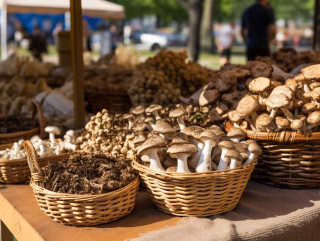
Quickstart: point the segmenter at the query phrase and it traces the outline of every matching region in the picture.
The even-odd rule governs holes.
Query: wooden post
[[[0,241],[13,241],[13,236],[9,229],[8,229],[4,223],[0,220]]]
[[[82,17],[82,12],[81,1],[77,0],[70,0],[70,9],[71,31],[71,38],[72,60],[73,79],[74,99],[74,113],[75,127],[76,129],[83,128],[85,124],[85,115],[84,98],[83,75],[83,40]]]
[[[315,0],[314,18],[314,20],[313,25],[314,23],[313,30],[314,30],[313,37],[313,50],[319,50],[320,48],[320,0]]]

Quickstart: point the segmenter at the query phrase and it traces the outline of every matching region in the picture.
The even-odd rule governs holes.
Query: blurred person
[[[63,30],[63,24],[60,22],[58,22],[53,30],[52,34],[56,45],[58,44],[58,36],[59,32]]]
[[[41,61],[42,59],[42,54],[46,52],[47,52],[47,39],[43,35],[40,29],[37,25],[34,29],[32,34],[30,38],[29,50],[30,50],[32,55],[36,58]]]
[[[270,5],[268,0],[256,0],[256,2],[246,9],[243,14],[241,19],[242,25],[241,34],[246,44],[247,50],[246,49],[247,60],[254,60],[258,56],[270,56],[270,51],[269,44],[274,38],[276,34],[275,19],[273,11]]]
[[[220,30],[218,34],[217,43],[218,50],[220,53],[220,65],[222,66],[228,63],[230,63],[231,51],[232,46],[234,42],[235,37],[234,30],[234,23],[230,23],[225,25],[220,29]]]
[[[119,43],[119,36],[117,28],[117,26],[113,24],[113,25],[110,26],[110,30],[112,43],[112,51],[114,51],[117,47]]]

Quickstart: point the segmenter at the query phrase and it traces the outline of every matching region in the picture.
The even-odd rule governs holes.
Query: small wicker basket
[[[249,138],[256,140],[262,149],[263,152],[253,174],[253,179],[267,184],[281,187],[298,189],[307,188],[320,188],[320,132],[313,133],[309,135],[295,132],[284,131],[280,132],[263,132],[248,130],[244,130]],[[230,122],[226,122],[225,128],[227,132],[233,127]]]
[[[28,166],[28,163],[26,158],[22,158],[24,159],[18,159],[10,160],[0,159],[0,183],[11,184],[21,183],[26,182],[30,179],[30,170]],[[53,161],[57,161],[62,159],[69,155],[67,154],[62,154],[60,155],[51,156],[40,158],[38,160],[40,165],[43,166],[47,164],[48,162]],[[5,145],[0,145],[0,150],[2,150],[13,147],[12,146],[12,144],[3,144]]]
[[[252,171],[257,162],[256,160],[250,164],[229,170],[206,172],[208,173],[179,173],[157,172],[141,164],[136,160],[132,161],[133,166],[139,173],[144,182],[148,192],[151,198],[159,210],[166,213],[178,216],[209,216],[227,212],[235,208],[240,199],[250,177]]]
[[[115,191],[106,194],[88,195],[82,195],[58,193],[45,189],[44,187],[42,171],[39,165],[35,151],[30,141],[25,141],[24,145],[26,150],[29,167],[31,171],[31,180],[30,184],[32,188],[39,206],[45,213],[55,221],[66,225],[77,226],[94,226],[110,222],[118,219],[131,213],[134,207],[138,192],[139,186],[139,179],[138,177],[127,186]]]
[[[41,105],[35,99],[31,102],[33,103],[35,108],[33,109],[32,118],[35,118],[36,113],[38,113],[39,124],[39,128],[35,128],[30,130],[17,132],[12,133],[0,134],[0,144],[5,144],[12,143],[21,139],[29,139],[33,136],[39,134],[42,139],[46,136],[44,129],[46,125],[46,121],[43,113]]]

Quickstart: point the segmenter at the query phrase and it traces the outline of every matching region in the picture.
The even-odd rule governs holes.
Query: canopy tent
[[[70,10],[70,0],[4,0],[0,0],[1,20],[1,55],[2,59],[6,59],[7,55],[7,13],[38,13],[59,14],[64,13]],[[95,17],[99,17],[112,20],[122,20],[125,16],[124,7],[120,5],[110,2],[102,0],[81,0],[82,10],[82,14],[88,16]]]

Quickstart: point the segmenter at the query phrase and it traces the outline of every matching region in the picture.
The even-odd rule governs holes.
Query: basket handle
[[[44,182],[43,184],[44,179],[43,176],[42,171],[39,165],[37,155],[35,150],[32,144],[29,140],[25,140],[27,141],[24,141],[24,147],[27,157],[28,164],[31,174],[31,179],[35,184],[39,186],[44,187]]]
[[[40,104],[37,100],[33,99],[32,102],[34,107],[32,113],[32,118],[34,119],[37,112],[38,114],[38,118],[40,130],[40,136],[43,140],[46,136],[46,134],[44,130],[46,126],[46,120],[44,115],[43,112],[42,108]]]

